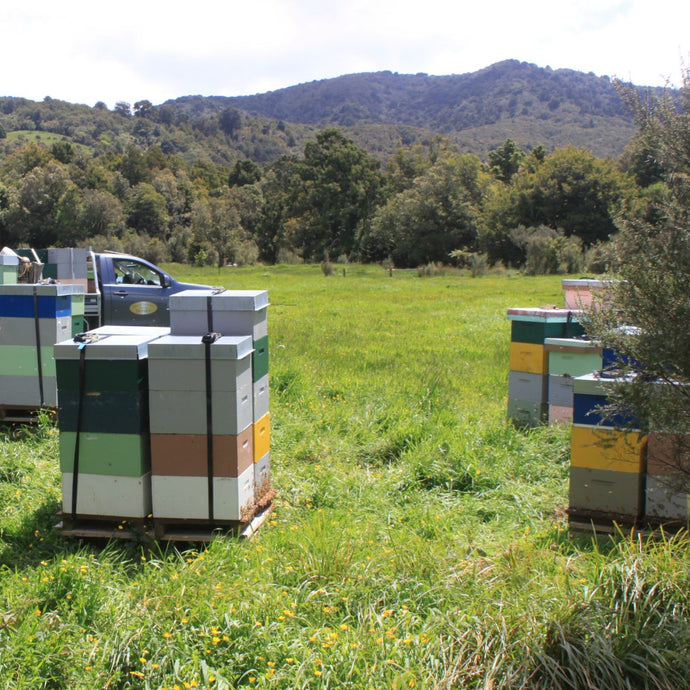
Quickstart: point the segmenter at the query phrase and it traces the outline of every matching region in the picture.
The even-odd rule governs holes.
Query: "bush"
[[[444,274],[444,270],[442,265],[435,262],[430,262],[425,265],[417,267],[417,272],[419,277],[431,277],[440,276]]]
[[[241,266],[246,265],[255,265],[259,256],[259,249],[255,242],[250,240],[246,240],[239,243],[237,247],[234,250],[234,261],[236,264]]]
[[[525,271],[528,275],[571,274],[581,271],[583,266],[583,254],[581,240],[574,236],[566,237],[562,230],[550,228],[546,226],[540,226],[535,228],[528,228],[520,227],[512,231],[510,236],[515,245],[522,249],[526,257],[525,266]]]

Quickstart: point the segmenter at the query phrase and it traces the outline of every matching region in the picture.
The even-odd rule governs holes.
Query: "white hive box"
[[[78,494],[77,498],[78,514],[82,517],[143,519],[150,515],[152,510],[151,495],[151,476],[150,472],[138,477],[79,473],[78,479]],[[72,498],[73,474],[62,472],[62,489],[63,513],[72,512]]]
[[[154,519],[177,520],[198,520],[205,521],[210,519],[208,495],[208,477],[155,475],[152,478],[152,508]],[[241,521],[248,515],[254,505],[254,467],[250,466],[238,477],[214,477],[212,481],[213,485],[213,519],[223,521]]]

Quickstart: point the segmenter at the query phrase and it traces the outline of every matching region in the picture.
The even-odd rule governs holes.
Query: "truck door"
[[[130,258],[112,257],[112,272],[108,283],[104,283],[102,287],[104,306],[104,320],[106,324],[138,325],[147,326],[169,326],[169,298],[172,291],[168,276],[152,265],[140,260]]]

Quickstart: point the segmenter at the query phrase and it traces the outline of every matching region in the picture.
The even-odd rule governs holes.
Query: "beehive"
[[[265,290],[198,290],[179,293],[171,298],[171,335],[201,335],[212,330],[226,336],[250,336],[253,350],[251,361],[252,452],[254,471],[254,497],[258,502],[271,488],[270,478],[269,343],[267,319],[268,294]]]
[[[143,519],[151,513],[149,425],[147,356],[149,344],[160,335],[158,329],[144,329],[148,331],[134,334],[98,334],[98,340],[84,344],[69,340],[56,344],[55,351],[59,406],[58,417],[64,512],[75,516],[104,519]]]
[[[17,284],[0,286],[0,405],[23,407],[53,407],[57,405],[57,387],[53,344],[71,336],[73,331],[72,320],[73,307],[83,295],[83,287],[68,285]]]
[[[583,330],[572,311],[561,309],[526,309],[512,308],[508,310],[507,317],[511,322],[511,338],[509,358],[508,405],[508,417],[518,423],[528,425],[538,424],[546,420],[548,412],[548,352],[544,344],[547,338],[564,337],[581,335]]]
[[[547,338],[544,343],[548,358],[548,386],[549,422],[572,422],[573,408],[573,378],[601,370],[602,364],[601,348],[590,341],[580,338]]]
[[[646,440],[634,426],[634,420],[603,412],[600,408],[607,404],[607,392],[617,380],[603,379],[593,373],[573,379],[573,424],[571,432],[570,485],[570,513],[579,511],[610,514],[635,519],[644,514],[644,483],[646,468]]]
[[[156,518],[171,520],[241,520],[254,503],[254,487],[252,341],[250,336],[223,336],[206,345],[200,336],[170,334],[152,343],[149,349],[149,390],[152,469],[152,510]]]

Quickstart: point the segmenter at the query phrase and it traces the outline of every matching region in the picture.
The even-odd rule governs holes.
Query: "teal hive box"
[[[59,389],[59,397],[58,423],[60,431],[77,431],[79,426],[81,431],[118,434],[141,434],[148,433],[149,427],[148,404],[148,391],[96,391],[87,392],[82,399],[79,390]]]
[[[123,359],[119,360],[89,359],[85,370],[84,389],[86,393],[121,391],[143,391],[147,390],[148,370],[146,359]],[[56,368],[58,384],[61,391],[78,391],[80,386],[80,361],[75,359],[56,359]]]

